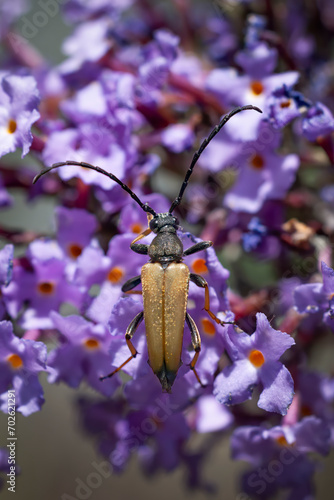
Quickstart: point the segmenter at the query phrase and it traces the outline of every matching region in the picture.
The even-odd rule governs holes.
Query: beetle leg
[[[195,322],[191,316],[187,313],[186,314],[186,321],[190,330],[192,343],[193,347],[195,351],[195,354],[190,364],[190,368],[194,373],[196,378],[200,385],[204,388],[205,386],[201,381],[197,372],[195,368],[201,349],[201,341],[197,326]]]
[[[203,241],[198,243],[197,243],[184,251],[183,255],[186,256],[202,251],[212,246],[214,244],[210,241]]]
[[[134,277],[125,282],[121,289],[125,293],[131,290],[137,286],[141,283],[141,275]]]
[[[204,308],[205,310],[209,315],[216,323],[220,324],[222,323],[220,319],[216,317],[214,313],[210,310],[210,298],[208,285],[205,279],[199,275],[190,273],[190,280],[197,285],[197,286],[205,289],[205,303]]]
[[[132,250],[137,253],[147,255],[148,251],[149,245],[141,244],[136,244],[137,242],[138,241],[148,235],[153,231],[151,230],[149,226],[146,230],[141,233],[131,242],[130,246],[131,250]],[[148,213],[147,216],[148,224],[148,226],[153,217],[153,215]]]
[[[134,358],[135,358],[138,353],[136,349],[132,344],[131,339],[139,326],[143,319],[144,315],[143,310],[137,314],[128,327],[126,331],[125,338],[127,344],[131,353],[131,356],[117,368],[112,372],[105,376],[100,377],[98,378],[102,381],[107,378],[111,377],[125,366],[129,362]]]
[[[144,231],[132,241],[130,245],[130,249],[137,253],[147,255],[149,246],[144,244],[137,244],[135,243],[149,234],[151,233],[151,228],[150,230],[149,228]]]
[[[144,244],[133,244],[133,241],[130,245],[130,249],[139,254],[147,255],[148,254],[148,250],[149,246]]]

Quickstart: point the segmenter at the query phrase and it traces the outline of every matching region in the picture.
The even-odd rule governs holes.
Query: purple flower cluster
[[[43,203],[43,196],[56,197],[53,231],[48,234],[0,225],[0,235],[4,242],[0,256],[0,407],[7,412],[7,389],[15,389],[17,410],[26,416],[41,409],[44,399],[38,372],[45,371],[48,383],[64,383],[73,389],[85,383],[100,395],[98,399],[81,398],[78,405],[84,429],[95,437],[99,450],[118,472],[124,471],[134,451],[148,474],[182,467],[188,471],[188,486],[212,491],[200,472],[213,443],[195,452],[187,446],[193,433],[231,434],[232,458],[249,462],[253,468],[243,475],[239,488],[247,495],[267,499],[283,491],[286,499],[305,500],[314,496],[313,476],[318,463],[309,454],[327,455],[333,443],[334,415],[333,411],[334,387],[330,369],[309,370],[308,361],[320,337],[333,345],[334,315],[334,272],[332,268],[333,196],[334,179],[329,163],[334,161],[334,106],[331,82],[331,26],[324,12],[334,11],[329,2],[320,2],[306,13],[296,6],[278,11],[273,1],[262,16],[249,12],[257,2],[230,2],[241,15],[220,17],[220,8],[209,10],[205,1],[188,8],[186,2],[170,2],[167,10],[147,1],[67,0],[60,11],[73,30],[63,43],[64,61],[55,67],[15,31],[14,21],[27,9],[26,2],[3,2],[0,8],[0,36],[4,44],[0,82],[0,210],[16,203],[17,189],[25,193],[27,202]],[[207,314],[203,288],[190,281],[187,310],[198,327],[202,345],[194,373],[191,331],[185,324],[181,363],[171,393],[164,393],[149,364],[144,320],[131,340],[137,355],[127,363],[130,353],[124,335],[131,321],[143,310],[141,292],[122,293],[122,285],[140,274],[148,256],[130,251],[131,242],[148,228],[147,214],[116,182],[92,169],[67,164],[32,185],[37,163],[46,167],[65,160],[94,164],[115,176],[158,213],[167,213],[182,184],[193,151],[230,109],[250,104],[261,108],[262,114],[247,110],[233,116],[200,156],[180,206],[175,212],[182,225],[177,232],[185,249],[206,239],[214,245],[183,259],[191,274],[203,276],[209,287],[211,317]],[[306,24],[315,11],[323,32]],[[276,16],[280,16],[282,26],[274,30]],[[147,234],[142,243],[149,244],[153,237]],[[322,52],[317,51],[318,36],[322,41]],[[19,150],[24,160],[9,154]],[[99,380],[115,370],[114,376]]]

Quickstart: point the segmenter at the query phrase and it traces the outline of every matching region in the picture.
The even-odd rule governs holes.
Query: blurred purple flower
[[[234,418],[231,412],[224,406],[218,403],[217,399],[211,394],[201,396],[195,406],[195,413],[196,415],[194,424],[197,432],[202,433],[213,432],[227,429],[232,425]]]
[[[268,99],[274,91],[284,85],[290,88],[297,82],[299,76],[297,72],[292,71],[284,73],[269,75],[267,73],[271,67],[271,59],[275,57],[275,53],[269,53],[267,63],[263,66],[258,64],[257,59],[253,53],[253,58],[244,57],[247,62],[247,70],[251,72],[257,72],[257,76],[255,79],[251,74],[239,75],[233,68],[221,69],[214,69],[209,74],[206,83],[206,88],[215,94],[222,102],[223,106],[239,105],[241,106],[251,104],[257,106],[265,112],[262,114],[248,111],[238,114],[225,125],[225,130],[233,140],[244,141],[254,141],[258,138],[260,123],[267,118],[266,112]]]
[[[195,138],[195,134],[190,126],[186,124],[176,124],[165,127],[161,134],[161,143],[168,149],[174,153],[180,153],[192,147]]]
[[[322,320],[325,323],[334,331],[334,273],[333,269],[327,266],[325,262],[321,262],[321,269],[323,280],[323,284],[319,283],[311,283],[298,286],[295,290],[294,296],[296,309],[301,314],[307,314],[313,316],[313,321],[317,322]]]
[[[38,372],[46,370],[46,359],[47,353],[46,346],[41,342],[36,342],[32,340],[20,339],[14,335],[12,324],[7,321],[0,321],[0,394],[1,410],[7,412],[8,405],[7,398],[7,390],[12,387],[15,391],[16,409],[24,415],[27,416],[41,409],[41,405],[44,403],[43,390],[38,380]]]
[[[59,206],[55,210],[57,229],[57,240],[60,246],[68,257],[75,260],[79,257],[86,246],[88,246],[97,228],[97,222],[95,216],[85,210],[79,209],[70,209]]]
[[[276,49],[270,48],[265,42],[255,43],[257,44],[252,43],[250,47],[237,53],[235,57],[236,62],[243,70],[248,75],[255,80],[261,79],[266,76],[270,75],[274,70],[277,64],[277,53]]]
[[[63,44],[63,50],[66,55],[69,56],[60,66],[61,73],[65,75],[79,71],[85,63],[90,63],[98,61],[112,46],[112,40],[108,38],[108,30],[111,24],[111,20],[107,17],[95,19],[79,24],[71,35],[67,38]]]
[[[53,383],[61,381],[65,382],[72,387],[78,387],[82,380],[85,380],[96,390],[107,396],[111,396],[118,386],[119,382],[118,375],[103,381],[98,380],[100,376],[104,376],[111,372],[113,368],[110,362],[109,350],[112,339],[105,326],[98,324],[96,325],[85,320],[81,317],[75,315],[63,317],[54,312],[50,312],[50,317],[53,325],[61,334],[61,338],[62,342],[59,347],[51,351],[49,355],[49,382]]]
[[[329,441],[330,433],[328,427],[319,419],[315,417],[307,417],[292,426],[278,426],[267,429],[263,427],[248,426],[240,427],[234,431],[231,441],[233,458],[247,461],[257,468],[245,473],[243,479],[243,490],[250,495],[265,499],[270,498],[280,488],[288,489],[290,495],[286,498],[290,500],[295,499],[302,500],[312,495],[314,489],[313,482],[313,476],[316,469],[316,463],[309,458],[307,453],[314,452],[326,455],[329,451]]]
[[[24,305],[27,306],[22,315],[20,321],[24,328],[48,328],[52,327],[52,323],[49,317],[50,310],[58,311],[61,304],[68,302],[80,309],[84,297],[81,291],[66,279],[66,260],[64,260],[61,249],[54,242],[42,241],[37,240],[30,245],[27,254],[30,260],[26,261],[24,265],[15,265],[13,271],[13,278],[11,282],[7,287],[3,289],[4,300],[9,314],[14,318],[16,318]]]
[[[28,153],[32,142],[31,126],[39,119],[40,115],[37,109],[39,102],[39,94],[35,79],[31,76],[24,76],[2,73],[0,76],[0,156],[13,152],[19,147],[22,148],[22,157]]]
[[[268,115],[268,119],[272,126],[279,129],[285,127],[289,122],[303,113],[310,108],[311,102],[304,97],[301,93],[293,90],[285,85],[275,90],[269,98],[267,103]]]
[[[331,111],[322,103],[318,102],[314,106],[310,107],[303,119],[302,126],[303,135],[310,141],[315,141],[319,137],[323,137],[329,135],[334,129],[334,118]]]
[[[224,205],[236,212],[256,213],[261,209],[265,201],[282,199],[293,182],[300,163],[299,157],[293,154],[281,156],[274,152],[280,142],[280,134],[273,129],[270,125],[263,123],[260,128],[257,140],[249,142],[233,142],[223,133],[210,144],[210,148],[204,152],[200,160],[202,165],[210,170],[217,171],[221,169],[231,167],[237,177],[235,182],[225,195]]]

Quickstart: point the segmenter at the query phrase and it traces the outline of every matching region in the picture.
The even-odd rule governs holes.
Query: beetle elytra
[[[262,111],[255,106],[249,105],[235,109],[225,116],[202,143],[195,153],[180,190],[179,194],[172,203],[168,213],[157,213],[147,204],[142,203],[135,193],[114,175],[98,167],[84,162],[68,161],[55,164],[41,172],[33,179],[34,183],[43,175],[54,169],[67,165],[75,165],[94,170],[108,177],[120,185],[148,215],[149,224],[148,228],[132,241],[130,247],[134,252],[150,256],[149,262],[142,267],[141,274],[128,280],[122,287],[122,292],[129,292],[141,283],[143,299],[143,311],[137,314],[126,330],[125,339],[130,351],[131,355],[124,363],[108,375],[100,378],[102,380],[112,376],[136,356],[137,352],[131,340],[141,322],[144,320],[148,347],[149,363],[153,371],[159,379],[163,390],[169,392],[175,379],[180,365],[184,325],[186,321],[190,330],[192,343],[195,353],[190,365],[198,381],[202,385],[195,367],[201,348],[201,341],[197,326],[187,311],[188,290],[190,281],[205,290],[205,303],[204,308],[212,320],[220,324],[221,322],[210,309],[210,301],[208,285],[205,279],[198,275],[190,273],[189,268],[183,262],[183,258],[190,255],[208,248],[213,244],[209,240],[197,243],[185,250],[177,234],[179,223],[177,218],[172,214],[176,207],[180,204],[194,167],[202,152],[230,118],[241,111],[248,110]],[[152,232],[156,234],[150,245],[145,245],[137,242]]]

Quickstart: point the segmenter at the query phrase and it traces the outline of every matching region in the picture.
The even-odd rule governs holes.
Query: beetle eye
[[[154,231],[158,226],[158,220],[154,218],[154,219],[151,220],[149,224],[151,230]]]

